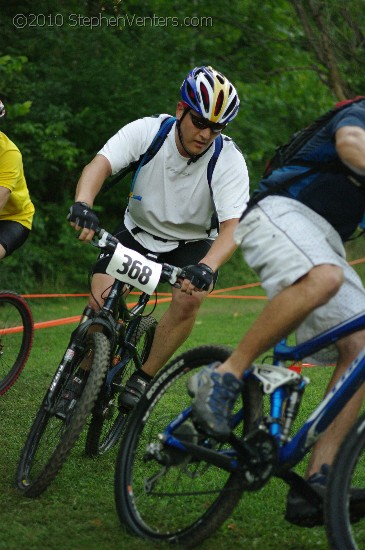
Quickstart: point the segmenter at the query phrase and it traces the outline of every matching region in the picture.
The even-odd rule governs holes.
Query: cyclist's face
[[[213,128],[209,126],[204,128],[204,119],[195,111],[189,111],[183,118],[180,126],[184,145],[189,152],[193,155],[198,155],[204,152],[219,134],[221,130],[214,126]],[[177,135],[176,136],[176,142],[179,152],[185,157],[189,156],[184,150]],[[179,102],[176,113],[176,117],[180,120],[184,112],[184,106]],[[198,126],[203,126],[199,128]]]

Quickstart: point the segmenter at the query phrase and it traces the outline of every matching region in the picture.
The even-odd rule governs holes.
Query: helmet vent
[[[202,82],[200,85],[200,90],[203,103],[204,107],[206,112],[209,112],[209,95],[208,91],[206,87]]]
[[[219,93],[216,103],[214,113],[215,117],[216,115],[217,117],[221,110],[224,98],[224,94],[222,90]]]
[[[225,114],[226,116],[230,114],[236,107],[237,103],[237,99],[235,98],[234,98],[229,105],[226,110]]]
[[[217,80],[223,85],[224,85],[225,81],[225,79],[220,73],[216,73]]]
[[[196,104],[196,100],[194,91],[190,84],[188,82],[187,84],[187,92],[190,99],[191,99],[194,104]]]

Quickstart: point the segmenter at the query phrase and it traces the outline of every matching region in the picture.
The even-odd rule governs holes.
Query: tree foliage
[[[363,93],[363,44],[364,14],[361,0],[344,3],[339,0],[268,0],[261,4],[253,0],[194,0],[186,4],[173,0],[67,0],[56,5],[49,0],[41,0],[35,4],[27,0],[10,3],[0,0],[0,91],[5,97],[8,115],[0,127],[21,148],[29,187],[37,209],[33,234],[24,255],[16,255],[0,265],[6,281],[24,289],[33,288],[36,275],[43,287],[80,285],[92,253],[82,251],[65,219],[81,169],[120,127],[136,118],[160,112],[174,113],[181,81],[192,66],[210,64],[226,74],[236,84],[241,100],[241,111],[228,132],[244,153],[249,167],[252,187],[256,185],[265,163],[277,145],[286,140],[291,133],[331,106],[336,99]],[[101,221],[111,229],[120,217],[128,192],[128,182],[124,182],[98,198],[97,207]]]

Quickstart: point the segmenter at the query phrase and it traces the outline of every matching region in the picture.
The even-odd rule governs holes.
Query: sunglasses
[[[226,126],[226,124],[213,123],[203,118],[196,116],[189,112],[190,117],[192,122],[195,127],[201,130],[207,129],[208,128],[214,133],[218,133],[222,131]]]

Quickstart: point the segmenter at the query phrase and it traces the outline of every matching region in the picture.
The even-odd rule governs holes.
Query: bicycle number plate
[[[142,291],[152,295],[158,284],[160,279],[162,269],[162,265],[146,258],[137,252],[121,245],[119,243],[106,270],[108,274],[123,282],[128,283]]]

